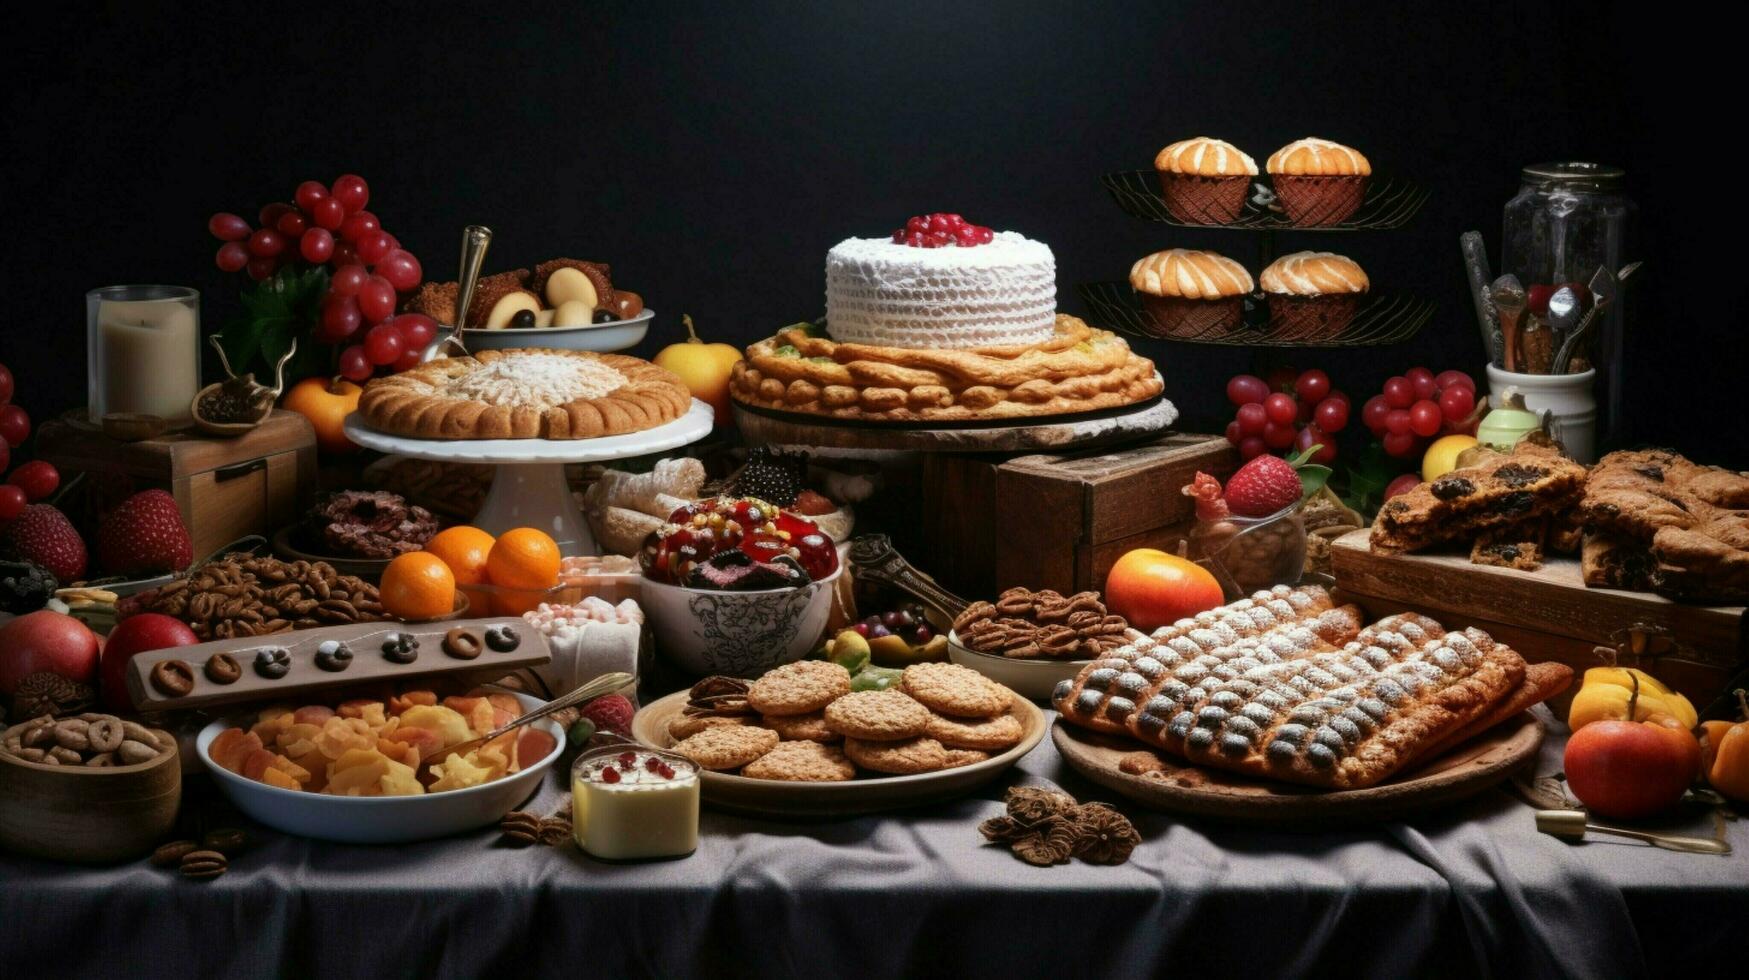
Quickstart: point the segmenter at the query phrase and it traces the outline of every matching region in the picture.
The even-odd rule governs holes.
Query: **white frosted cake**
[[[986,242],[969,247],[919,247],[885,238],[847,239],[828,251],[826,274],[826,308],[829,333],[837,342],[901,348],[942,348],[959,349],[1034,345],[1050,340],[1055,331],[1056,302],[1054,256],[1047,246],[1012,232],[1000,232]]]

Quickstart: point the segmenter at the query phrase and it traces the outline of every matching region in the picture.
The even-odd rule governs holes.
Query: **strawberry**
[[[1303,492],[1301,480],[1294,467],[1284,459],[1265,453],[1246,462],[1228,481],[1225,490],[1225,499],[1233,514],[1246,517],[1266,517],[1299,501]]]
[[[62,583],[70,583],[80,578],[86,569],[87,555],[84,543],[66,516],[51,504],[28,504],[13,521],[5,525],[3,533],[3,550],[13,558],[39,565],[51,573]]]
[[[635,710],[629,699],[617,694],[608,694],[590,701],[580,708],[580,716],[591,721],[598,731],[609,731],[626,736],[630,736],[630,725]]]
[[[111,574],[130,575],[181,571],[192,563],[192,542],[173,497],[163,490],[146,490],[129,497],[103,520],[97,536],[97,550],[101,567]]]

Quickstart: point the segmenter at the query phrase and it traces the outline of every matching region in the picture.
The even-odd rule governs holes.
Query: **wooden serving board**
[[[1174,813],[1292,829],[1323,829],[1400,817],[1472,796],[1501,782],[1535,760],[1543,738],[1542,722],[1527,711],[1406,775],[1367,789],[1329,791],[1170,762],[1162,773],[1138,777],[1118,769],[1121,757],[1147,748],[1133,739],[1098,734],[1057,721],[1052,730],[1053,742],[1064,759],[1083,776],[1151,808]]]
[[[795,445],[840,449],[920,452],[995,453],[1037,452],[1109,444],[1143,438],[1165,431],[1179,416],[1171,402],[1160,397],[1116,411],[1052,419],[1025,420],[1010,424],[980,423],[932,427],[838,421],[823,417],[775,412],[734,403],[735,421],[748,446],[766,444]]]
[[[1675,602],[1652,593],[1585,587],[1578,560],[1555,555],[1533,572],[1470,563],[1467,548],[1411,554],[1382,555],[1371,552],[1367,530],[1357,530],[1332,543],[1332,570],[1343,599],[1361,605],[1374,618],[1407,610],[1429,613],[1448,627],[1475,626],[1502,640],[1533,662],[1559,661],[1581,672],[1600,663],[1594,648],[1615,645],[1621,632],[1638,625],[1673,632],[1679,650],[1641,665],[1700,705],[1710,701],[1749,658],[1743,607],[1718,607]],[[1565,712],[1565,698],[1552,704],[1558,714]]]
[[[982,762],[917,775],[883,775],[860,772],[854,780],[835,782],[793,782],[750,778],[727,772],[701,771],[702,800],[714,807],[738,813],[789,819],[851,816],[920,806],[962,797],[1001,775],[1041,742],[1048,724],[1043,711],[1022,697],[1013,703],[1026,731],[1019,744]],[[684,689],[645,706],[633,717],[632,734],[638,741],[655,748],[669,749],[673,743],[668,734],[668,724],[688,703],[690,692]]]

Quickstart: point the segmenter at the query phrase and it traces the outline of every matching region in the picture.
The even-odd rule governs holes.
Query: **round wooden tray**
[[[1065,760],[1083,776],[1151,808],[1174,813],[1292,829],[1314,829],[1395,818],[1465,798],[1496,785],[1535,759],[1544,734],[1540,722],[1527,711],[1406,775],[1367,789],[1332,791],[1264,780],[1188,765],[1175,765],[1169,756],[1164,777],[1131,775],[1118,769],[1120,757],[1147,748],[1131,739],[1098,734],[1057,721],[1052,730],[1053,742]]]
[[[792,782],[755,779],[727,773],[701,772],[702,800],[717,808],[738,813],[790,819],[852,816],[925,805],[963,796],[1001,775],[1041,742],[1048,724],[1042,711],[1023,698],[1015,698],[1016,711],[1026,730],[1020,744],[981,763],[916,775],[866,776],[843,782]],[[686,705],[690,691],[682,690],[646,705],[633,717],[632,734],[645,745],[667,749],[673,744],[667,733],[668,722]]]
[[[1128,441],[1163,432],[1175,422],[1179,413],[1170,401],[1160,395],[1136,405],[1111,411],[1025,421],[1008,425],[971,423],[933,427],[841,421],[815,416],[779,412],[732,403],[736,422],[747,444],[803,445],[839,449],[927,452],[1011,452],[1046,451]]]

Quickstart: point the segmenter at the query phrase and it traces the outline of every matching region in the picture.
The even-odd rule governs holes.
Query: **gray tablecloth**
[[[1575,846],[1533,832],[1530,808],[1503,790],[1416,820],[1348,832],[1305,835],[1226,827],[1150,813],[1076,776],[1046,740],[1011,776],[968,799],[919,811],[820,823],[784,823],[705,812],[700,850],[688,860],[613,866],[584,858],[572,847],[507,849],[493,831],[399,848],[339,846],[260,832],[257,843],[215,882],[193,884],[144,864],[92,871],[0,856],[0,974],[16,977],[99,975],[477,976],[525,971],[583,976],[729,974],[792,976],[1287,976],[1333,972],[1346,976],[1475,975],[1660,976],[1742,961],[1749,924],[1749,825],[1731,824],[1732,857],[1686,855],[1602,839]],[[1031,868],[976,834],[977,822],[1001,812],[1001,791],[1016,782],[1052,782],[1082,798],[1112,801],[1132,817],[1145,840],[1126,865]],[[530,809],[552,810],[565,792],[555,778]],[[1557,770],[1561,738],[1546,743],[1539,771]]]

